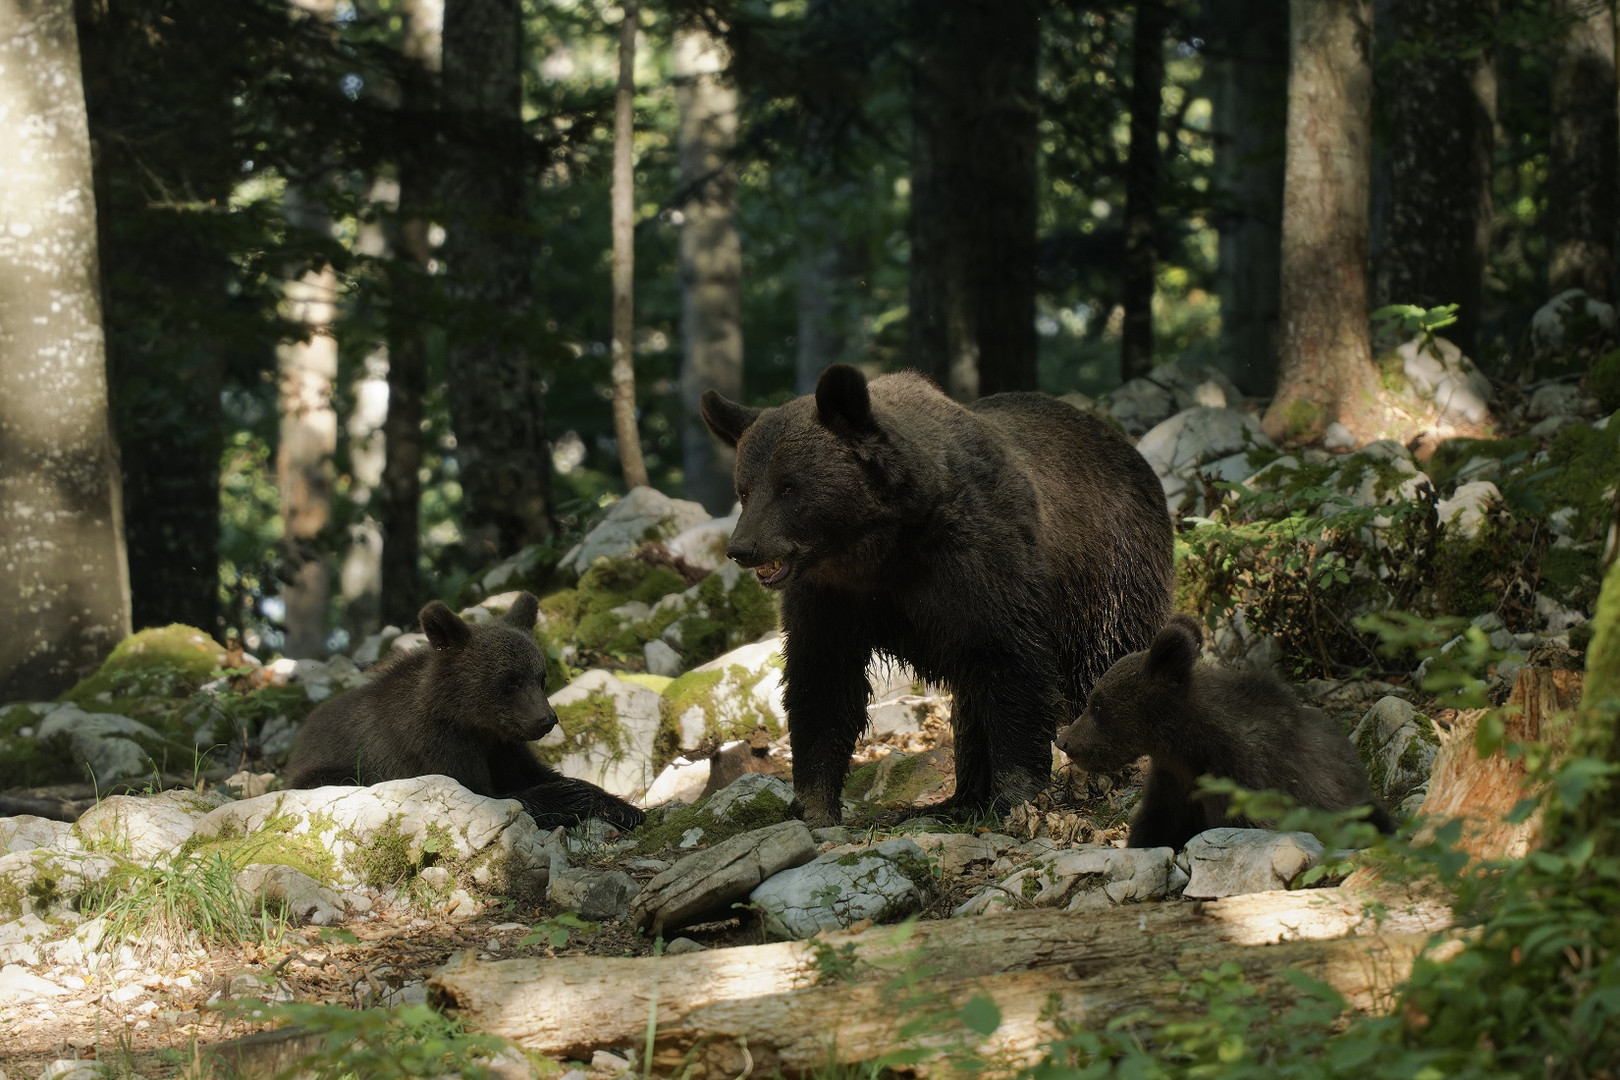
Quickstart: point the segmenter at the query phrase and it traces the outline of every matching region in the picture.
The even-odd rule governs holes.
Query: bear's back
[[[347,690],[321,703],[304,721],[288,763],[287,786],[294,789],[356,780],[365,784],[409,774],[426,724],[418,689],[431,661],[431,650],[423,647],[385,662],[368,684]]]

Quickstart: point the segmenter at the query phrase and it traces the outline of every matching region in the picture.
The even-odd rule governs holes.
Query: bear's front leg
[[[871,691],[866,674],[872,651],[852,626],[847,607],[841,618],[831,603],[797,599],[784,605],[785,648],[784,699],[788,720],[797,811],[812,829],[840,824],[842,790],[856,742],[867,723],[866,704]]]

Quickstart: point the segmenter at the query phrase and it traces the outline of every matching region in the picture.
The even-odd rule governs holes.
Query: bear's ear
[[[1201,647],[1200,640],[1186,622],[1174,619],[1155,637],[1150,649],[1146,666],[1146,674],[1157,683],[1174,687],[1185,687],[1190,680],[1193,666]]]
[[[471,630],[463,620],[440,601],[435,600],[426,605],[419,614],[420,624],[432,647],[439,651],[457,649],[463,646],[471,639]]]
[[[524,631],[532,631],[537,621],[538,613],[538,599],[528,592],[522,592],[502,618],[503,623]]]
[[[727,398],[711,388],[705,391],[700,400],[700,413],[707,427],[728,446],[735,447],[744,433],[755,421],[763,410],[744,406]]]
[[[874,426],[867,380],[858,369],[846,364],[833,364],[822,373],[817,383],[816,396],[818,415],[821,423],[836,434],[847,437],[871,430]]]

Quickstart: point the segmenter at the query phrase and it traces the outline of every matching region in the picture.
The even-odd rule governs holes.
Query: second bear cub
[[[1347,738],[1327,714],[1301,705],[1286,686],[1270,675],[1196,665],[1202,633],[1196,621],[1178,614],[1159,633],[1148,650],[1127,655],[1114,664],[1092,689],[1083,715],[1058,735],[1057,746],[1085,769],[1112,773],[1147,754],[1152,763],[1130,830],[1129,847],[1183,847],[1192,836],[1209,828],[1249,823],[1226,818],[1227,799],[1219,796],[1193,797],[1197,779],[1204,774],[1231,779],[1251,790],[1281,790],[1302,805],[1333,811],[1371,805],[1369,820],[1383,832],[1394,832],[1393,822],[1371,794],[1364,765]]]
[[[370,683],[326,700],[307,717],[288,762],[286,785],[292,789],[357,783],[364,785],[430,774],[445,774],[479,795],[517,799],[542,828],[571,825],[596,816],[625,831],[637,827],[645,816],[640,809],[583,780],[562,776],[538,759],[530,743],[550,732],[558,720],[546,697],[544,657],[531,635],[539,614],[536,597],[523,592],[502,619],[472,627],[438,600],[423,607],[419,618],[429,646],[388,661]]]

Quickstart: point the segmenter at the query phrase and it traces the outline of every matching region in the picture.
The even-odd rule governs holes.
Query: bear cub
[[[628,832],[645,819],[642,810],[587,782],[562,776],[539,760],[529,743],[549,733],[558,720],[545,695],[545,658],[531,636],[539,613],[536,597],[524,592],[503,617],[489,624],[470,626],[441,602],[433,601],[418,616],[430,647],[414,650],[385,663],[371,682],[324,701],[305,720],[289,759],[286,783],[289,788],[375,783],[432,774],[447,775],[480,795],[517,799],[541,828],[573,825],[594,816]]]
[[[1227,800],[1222,796],[1193,797],[1200,775],[1229,778],[1252,790],[1282,790],[1299,804],[1334,811],[1370,805],[1369,821],[1385,833],[1394,832],[1394,823],[1372,795],[1364,765],[1349,741],[1327,714],[1301,705],[1286,686],[1271,675],[1196,665],[1202,634],[1196,620],[1177,614],[1146,649],[1121,658],[1094,686],[1081,717],[1059,734],[1057,746],[1088,771],[1113,772],[1148,754],[1152,765],[1130,828],[1128,846],[1182,848],[1191,837],[1209,828],[1253,823],[1226,818]]]

